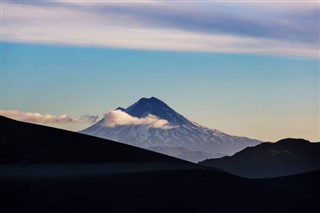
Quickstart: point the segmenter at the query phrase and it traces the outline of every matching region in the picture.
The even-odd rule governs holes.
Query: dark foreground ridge
[[[265,212],[320,211],[319,203],[320,199],[317,182],[320,178],[320,171],[301,175],[269,180],[253,180],[237,177],[221,171],[204,167],[134,147],[66,131],[19,122],[1,117],[0,121],[2,132],[1,136],[0,167],[0,212],[145,212],[176,212],[181,213],[208,212]]]
[[[132,162],[155,161],[175,161],[184,162],[174,158],[131,146],[125,145],[120,143],[68,131],[16,121],[2,116],[0,116],[1,134],[0,164],[10,164],[14,163],[23,164],[35,163],[36,164],[59,163],[95,163],[118,162]]]
[[[263,143],[254,147],[249,147],[237,153],[230,157],[225,157],[218,159],[211,159],[200,162],[201,165],[210,166],[224,170],[233,174],[249,178],[266,178],[284,176],[299,174],[313,171],[320,170],[320,143],[312,143],[303,139],[297,139],[287,138],[274,143]]]

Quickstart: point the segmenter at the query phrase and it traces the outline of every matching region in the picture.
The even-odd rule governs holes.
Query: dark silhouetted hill
[[[320,143],[312,143],[303,139],[293,139],[287,138],[274,143],[263,143],[254,147],[247,148],[231,156],[215,159],[211,159],[200,162],[201,165],[216,167],[233,174],[244,177],[253,178],[263,178],[285,176],[308,172],[320,169]]]
[[[0,155],[0,164],[23,163],[23,164],[34,163],[40,164],[43,163],[93,163],[116,162],[164,161],[171,161],[182,162],[181,160],[142,149],[103,139],[72,132],[43,126],[20,122],[1,116],[0,117],[1,130]]]
[[[222,171],[182,161],[177,159],[119,143],[52,128],[19,122],[0,117],[1,130],[0,173],[0,212],[42,212],[50,213],[57,212],[94,212],[113,213],[117,212],[188,213],[235,212],[320,212],[319,190],[316,186],[320,171],[299,176],[267,180],[251,180],[231,175]],[[303,188],[305,180],[309,181],[309,185]],[[310,191],[311,187],[317,191]]]

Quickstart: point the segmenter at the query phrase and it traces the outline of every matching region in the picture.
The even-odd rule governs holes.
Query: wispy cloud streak
[[[85,115],[80,118],[81,119],[76,119],[64,114],[65,115],[60,115],[42,114],[34,112],[22,112],[15,110],[0,110],[0,115],[11,118],[16,120],[33,123],[42,124],[68,124],[89,123],[94,123],[98,120],[98,116],[90,115]]]
[[[243,53],[302,56],[307,57],[319,57],[319,6],[313,2],[274,3],[277,7],[265,3],[249,2],[244,3],[235,1],[223,3],[219,2],[176,2],[146,1],[129,3],[119,2],[98,2],[94,3],[77,1],[60,2],[55,0],[39,3],[3,3],[3,39],[7,41],[70,45],[156,50]]]

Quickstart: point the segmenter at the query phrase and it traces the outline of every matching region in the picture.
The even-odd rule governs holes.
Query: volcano
[[[244,137],[233,136],[222,132],[216,129],[212,129],[201,125],[188,119],[174,110],[162,101],[154,97],[149,98],[142,98],[137,102],[127,108],[118,107],[112,114],[108,113],[99,121],[95,124],[81,131],[81,133],[112,140],[154,151],[193,162],[197,162],[209,158],[217,158],[222,156],[231,155],[247,147],[258,145],[261,141]],[[122,117],[113,116],[120,113]]]

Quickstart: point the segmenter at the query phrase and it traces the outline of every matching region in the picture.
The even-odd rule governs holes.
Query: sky
[[[144,97],[157,97],[189,119],[206,126],[217,129],[229,134],[248,137],[266,141],[276,141],[286,137],[303,138],[313,141],[320,141],[319,102],[320,65],[319,60],[319,26],[320,18],[318,1],[278,1],[271,4],[264,1],[233,1],[53,1],[1,1],[1,114],[15,119],[77,131],[93,124],[105,114],[120,106],[125,108]]]

